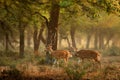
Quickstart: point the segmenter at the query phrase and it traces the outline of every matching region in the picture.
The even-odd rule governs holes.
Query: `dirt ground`
[[[29,63],[25,64],[21,64],[16,66],[16,69],[12,70],[8,67],[4,66],[0,66],[0,80],[76,80],[74,79],[76,75],[77,74],[71,73],[69,76],[66,72],[65,68],[61,67],[53,67],[49,65],[32,65],[32,63]],[[103,57],[102,60],[102,65],[101,69],[97,69],[93,70],[94,69],[86,70],[85,69],[85,74],[84,74],[81,79],[81,76],[79,79],[77,78],[75,79],[79,80],[120,80],[120,56],[109,56],[107,57]],[[70,63],[73,65],[76,65],[74,64]],[[71,77],[72,75],[72,79]],[[68,67],[69,69],[69,66]]]

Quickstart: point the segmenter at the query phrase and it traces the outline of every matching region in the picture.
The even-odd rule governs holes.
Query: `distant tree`
[[[46,44],[46,42],[42,35],[45,28],[45,23],[43,23],[41,24],[41,28],[40,29],[38,29],[38,27],[36,25],[34,25],[34,35],[33,35],[33,39],[34,39],[34,54],[38,56],[39,55],[38,49],[39,49],[39,45],[40,45],[40,40],[43,41],[44,44]],[[39,30],[39,31],[38,31]]]
[[[12,28],[7,24],[9,23],[5,23],[7,22],[1,20],[0,23],[0,29],[2,30],[4,37],[3,39],[5,40],[4,42],[5,46],[5,50],[8,51],[9,50],[9,46],[11,46],[13,49],[13,45],[11,44],[10,37],[14,35],[13,34],[12,30],[13,32]],[[2,33],[1,32],[1,34],[2,34]],[[4,38],[5,38],[6,39],[4,39]]]

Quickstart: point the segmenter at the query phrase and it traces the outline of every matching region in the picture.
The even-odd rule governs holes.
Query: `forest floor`
[[[64,67],[62,66],[58,67],[54,66],[54,67],[50,65],[44,65],[46,64],[40,65],[36,65],[34,62],[34,64],[30,62],[26,62],[21,64],[16,65],[15,68],[16,69],[12,69],[8,66],[0,66],[0,80],[120,80],[120,56],[109,56],[107,57],[103,57],[102,59],[101,68],[100,68],[97,66],[96,65],[94,69],[92,65],[86,64],[85,63],[84,68],[81,68],[81,65],[77,64],[76,66],[76,62],[74,60],[70,59],[70,61],[69,65],[72,65],[70,66]],[[74,67],[75,66],[77,67]]]

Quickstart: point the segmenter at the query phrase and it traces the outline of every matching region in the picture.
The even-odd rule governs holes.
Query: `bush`
[[[19,55],[18,54],[18,52],[14,52],[14,51],[9,50],[7,51],[0,51],[0,56],[4,56],[11,57]]]
[[[85,71],[81,69],[80,69],[78,65],[74,65],[76,66],[70,66],[65,68],[65,70],[70,80],[82,80],[83,76],[85,75]]]
[[[106,55],[112,56],[116,56],[120,55],[120,48],[116,46],[113,46],[109,48],[103,52],[105,56]]]
[[[38,64],[43,64],[41,65],[46,64],[46,62],[45,58],[40,58]]]
[[[18,71],[20,70],[14,69],[10,69],[12,70],[5,70],[0,74],[3,76],[0,76],[0,80],[23,80],[22,77],[22,72]],[[7,77],[5,76],[3,75],[7,75]]]

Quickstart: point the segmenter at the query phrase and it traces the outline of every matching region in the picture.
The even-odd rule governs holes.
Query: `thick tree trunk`
[[[53,45],[52,46],[55,51],[57,48],[57,41],[58,35],[57,37],[58,33],[57,30],[49,29],[48,32],[47,44],[49,45]]]
[[[58,22],[59,16],[60,6],[58,4],[57,0],[53,0],[52,2],[52,6],[50,16],[50,21],[48,27],[47,25],[48,29],[48,34],[47,41],[47,45],[52,45],[53,50],[56,50],[57,48],[58,32]]]
[[[72,26],[70,30],[70,32],[72,43],[72,48],[73,46],[76,50],[76,45],[75,38],[75,34],[76,28]]]
[[[52,5],[50,15],[50,20],[47,26],[48,30],[47,41],[47,45],[45,46],[52,45],[52,49],[55,50],[57,49],[58,33],[58,21],[59,17],[60,7],[58,4],[59,4],[59,1],[57,0],[52,0]],[[49,64],[53,63],[53,60],[50,56],[50,54],[47,50],[46,55],[46,62]]]
[[[19,55],[22,59],[24,56],[24,45],[25,47],[24,40],[24,35],[25,27],[24,26],[20,26],[19,28],[20,38],[20,51],[19,49],[20,53]]]

